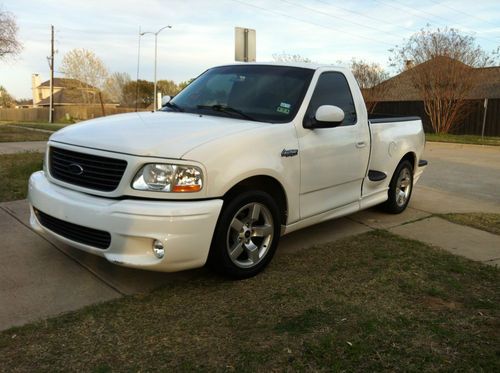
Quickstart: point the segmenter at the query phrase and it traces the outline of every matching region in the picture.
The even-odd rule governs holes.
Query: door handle
[[[366,146],[366,142],[364,141],[360,141],[362,142],[357,142],[356,145],[357,148],[364,148]]]

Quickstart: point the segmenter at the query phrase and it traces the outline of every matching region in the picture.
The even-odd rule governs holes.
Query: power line
[[[347,22],[358,26],[371,29],[381,33],[394,36],[400,39],[401,35],[396,34],[382,30],[381,29],[364,24],[358,23],[347,19],[338,15],[334,15],[330,13],[319,10],[298,4],[295,3],[288,0],[279,0],[281,1],[288,4],[305,9],[309,11],[317,13],[331,18],[338,19],[342,19]]]
[[[477,16],[473,14],[469,14],[465,12],[450,6],[444,3],[433,0],[430,0],[434,3],[440,6],[442,6],[461,14],[465,15],[468,17],[472,17],[483,22],[485,22],[493,26],[498,27],[498,25],[492,23],[487,20]]]
[[[417,12],[430,15],[430,16],[434,18],[438,18],[443,20],[447,23],[444,24],[445,27],[450,21],[444,18],[425,11],[419,9],[415,9],[400,3],[399,3],[395,8],[394,3],[390,3],[385,1],[379,0],[375,0],[375,1],[386,5],[395,9],[405,10],[403,8],[409,9],[413,11],[413,12]],[[498,43],[498,41],[481,36],[477,36],[478,39],[481,39],[496,43]],[[428,22],[429,20],[426,18],[417,14],[413,14],[416,16]],[[457,25],[466,29],[468,28],[455,22]],[[441,23],[443,26],[442,22]]]
[[[317,23],[309,21],[303,19],[279,12],[275,11],[271,9],[260,6],[253,4],[247,3],[241,0],[233,0],[233,1],[247,6],[256,8],[261,10],[267,12],[278,15],[283,17],[292,19],[300,22],[305,23],[319,27],[350,35],[357,38],[365,39],[378,44],[381,44],[392,47],[395,45],[388,43],[384,42],[371,38],[356,34],[340,29],[327,26]]]
[[[62,26],[64,27],[59,27],[59,29],[65,32],[74,33],[85,34],[85,33],[89,34],[102,35],[110,35],[122,37],[128,37],[135,36],[135,34],[131,32],[128,28],[126,32],[114,31],[107,30],[85,29],[80,29],[68,27]]]
[[[376,21],[378,23],[382,22],[380,18],[373,17],[354,10],[344,7],[340,6],[337,4],[334,5],[326,1],[322,0],[315,0],[315,1],[329,6],[333,8],[341,9],[345,11],[353,14],[359,16]],[[415,30],[402,25],[397,26],[399,27],[406,30],[410,32],[414,32]],[[401,36],[400,34],[399,37]]]

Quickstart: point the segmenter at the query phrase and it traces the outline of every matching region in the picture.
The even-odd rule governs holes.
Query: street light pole
[[[157,111],[157,40],[158,34],[162,31],[167,28],[172,28],[172,26],[168,25],[161,28],[156,32],[144,32],[140,33],[140,36],[147,34],[154,34],[155,36],[155,52],[154,71],[154,104],[153,111]]]
[[[155,53],[154,72],[154,106],[153,111],[155,112],[157,109],[157,39],[158,33],[155,33]]]
[[[141,26],[139,26],[138,45],[138,52],[137,65],[136,84],[135,104],[135,110],[137,113],[138,109],[138,103],[139,83],[139,79],[140,59],[140,43],[142,34],[141,33]]]

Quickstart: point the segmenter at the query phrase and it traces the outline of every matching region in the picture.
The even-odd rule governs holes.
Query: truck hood
[[[140,156],[149,156],[179,159],[190,150],[221,137],[259,127],[264,124],[255,122],[223,117],[173,112],[143,112],[114,115],[87,121],[64,128],[51,136],[50,141]]]

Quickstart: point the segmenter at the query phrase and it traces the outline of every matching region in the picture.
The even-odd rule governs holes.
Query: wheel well
[[[416,168],[416,157],[415,153],[411,152],[409,152],[405,154],[399,163],[403,162],[404,160],[408,160],[411,164],[413,168],[413,172],[415,172]]]
[[[277,203],[280,211],[281,223],[286,225],[288,213],[286,194],[281,183],[272,177],[263,175],[261,176],[254,176],[241,181],[226,192],[223,197],[224,201],[228,201],[235,195],[245,191],[256,190],[267,192]]]

